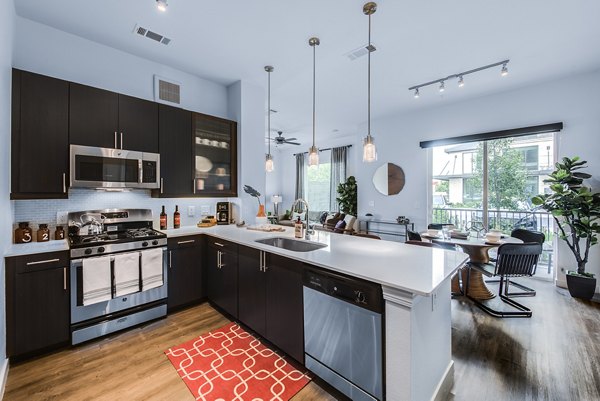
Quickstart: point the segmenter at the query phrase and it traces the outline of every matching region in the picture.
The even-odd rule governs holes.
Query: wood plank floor
[[[535,311],[532,319],[496,319],[485,314],[467,300],[457,299],[452,301],[453,357],[455,361],[455,384],[452,394],[446,401],[519,401],[524,400],[587,401],[600,400],[600,305],[571,299],[567,292],[548,283],[530,280],[529,285],[538,289],[538,296],[520,299]],[[165,319],[106,338],[23,363],[11,365],[4,400],[194,400],[187,388],[163,353],[168,348],[225,324],[229,321],[206,303],[169,316]],[[337,399],[312,381],[292,401]]]

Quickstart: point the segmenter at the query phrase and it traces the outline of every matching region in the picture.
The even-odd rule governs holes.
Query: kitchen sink
[[[272,238],[268,238],[254,241],[256,242],[280,248],[296,252],[307,252],[312,251],[326,247],[327,245],[319,243],[311,242],[300,240],[296,240],[288,238],[282,237],[276,237]]]

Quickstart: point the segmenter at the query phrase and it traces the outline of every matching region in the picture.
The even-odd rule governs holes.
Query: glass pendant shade
[[[376,147],[374,143],[373,137],[369,135],[364,139],[363,150],[363,162],[372,162],[377,160],[377,154]]]
[[[317,166],[319,163],[319,155],[318,148],[315,146],[311,146],[309,150],[309,156],[308,165],[311,166]]]
[[[272,172],[274,169],[274,164],[273,159],[271,154],[267,154],[266,156],[265,167],[266,172]]]

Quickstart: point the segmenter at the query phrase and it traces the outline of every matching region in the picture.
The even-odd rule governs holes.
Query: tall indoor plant
[[[338,196],[336,199],[340,207],[340,212],[357,217],[357,184],[356,180],[354,176],[347,177],[346,183],[340,183],[337,188]]]
[[[594,294],[596,283],[594,275],[585,271],[588,260],[590,247],[598,243],[598,235],[600,231],[600,193],[593,193],[591,189],[583,184],[584,180],[593,177],[589,174],[579,171],[586,167],[587,161],[582,161],[577,157],[571,158],[564,157],[561,162],[556,163],[556,168],[544,182],[550,183],[550,193],[535,196],[532,200],[534,205],[538,205],[545,210],[551,213],[559,229],[559,237],[566,242],[577,262],[577,271],[567,271],[567,285],[572,296],[580,298],[591,299]]]

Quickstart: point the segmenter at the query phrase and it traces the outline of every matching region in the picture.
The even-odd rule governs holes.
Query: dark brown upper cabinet
[[[13,72],[12,115],[12,138],[11,199],[67,198],[67,187],[69,180],[68,147],[69,113],[69,82],[16,69]]]
[[[193,140],[192,144],[193,154],[194,195],[210,197],[237,197],[237,122],[193,112]]]
[[[145,100],[79,84],[71,83],[70,94],[70,116],[69,120],[70,144],[109,148],[116,148],[146,152],[158,153],[158,104]]]
[[[159,148],[161,168],[161,185],[160,190],[153,191],[161,197],[169,197],[188,196],[193,193],[195,184],[193,175],[192,150],[191,146],[192,138],[192,112],[161,104],[159,107]]]

